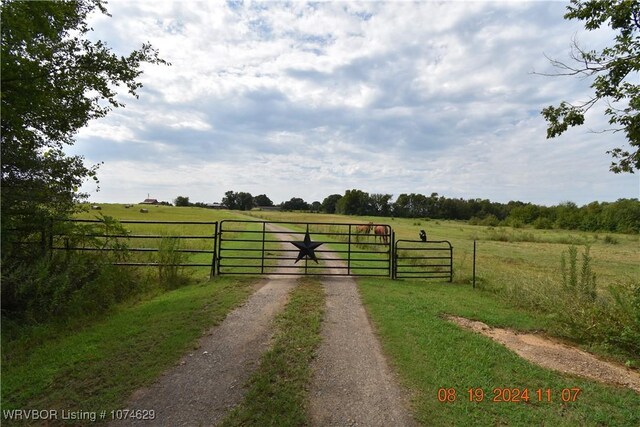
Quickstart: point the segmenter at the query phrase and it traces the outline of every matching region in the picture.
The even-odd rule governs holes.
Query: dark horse
[[[379,236],[385,245],[386,244],[388,243],[388,236],[387,227],[389,226],[382,225],[378,225],[374,227],[374,232],[376,236],[376,240]]]

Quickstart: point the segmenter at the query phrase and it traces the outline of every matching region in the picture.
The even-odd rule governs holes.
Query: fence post
[[[476,241],[474,238],[473,247],[473,270],[472,277],[473,289],[475,289],[476,283]]]
[[[221,271],[223,243],[223,235],[224,231],[223,228],[224,220],[223,220],[219,222],[218,227],[218,237],[216,241],[218,246],[217,254],[217,263],[216,261],[217,269],[217,275],[219,276],[222,274]]]
[[[261,274],[264,274],[265,252],[265,248],[266,230],[266,221],[263,221],[262,233],[261,264]]]
[[[352,239],[351,241],[352,235],[352,226],[350,223],[348,226],[348,236],[347,255],[348,259],[347,260],[347,275],[351,275],[351,249]]]

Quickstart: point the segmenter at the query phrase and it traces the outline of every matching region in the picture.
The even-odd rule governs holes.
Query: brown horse
[[[373,228],[373,224],[371,221],[369,224],[365,225],[357,225],[356,228],[356,234],[368,234],[370,233],[372,228]]]
[[[388,243],[388,237],[387,226],[383,225],[379,225],[374,228],[374,232],[376,236],[376,241],[379,236],[385,245],[386,244]]]

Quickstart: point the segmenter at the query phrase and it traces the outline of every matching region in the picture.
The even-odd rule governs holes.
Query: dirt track
[[[214,425],[223,418],[226,412],[241,401],[244,393],[244,385],[256,368],[261,355],[268,347],[272,334],[272,321],[276,314],[283,309],[288,299],[288,293],[296,285],[296,279],[273,276],[241,306],[230,313],[221,324],[210,331],[200,340],[199,347],[183,357],[178,365],[168,371],[149,388],[137,391],[131,398],[127,408],[134,409],[155,409],[156,418],[153,422],[147,421],[139,423],[147,425],[182,426]],[[113,425],[128,425],[137,423],[128,421]]]
[[[546,368],[588,378],[607,383],[628,387],[640,393],[640,374],[630,369],[601,360],[590,354],[576,348],[565,345],[537,335],[517,333],[507,329],[493,328],[481,322],[454,316],[448,316],[448,319],[463,327],[485,335],[506,346],[521,357]]]
[[[350,278],[330,278],[322,279],[327,295],[326,315],[322,331],[323,340],[315,360],[312,366],[314,374],[311,388],[310,403],[310,414],[311,424],[317,426],[400,426],[415,425],[408,411],[408,398],[403,394],[386,362],[379,343],[373,331],[361,301],[355,281]]]

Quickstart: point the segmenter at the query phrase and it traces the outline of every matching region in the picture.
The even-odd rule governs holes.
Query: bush
[[[132,271],[114,266],[103,255],[82,253],[57,254],[51,257],[43,257],[30,264],[22,263],[4,267],[2,271],[2,304],[3,316],[22,319],[28,322],[43,322],[58,318],[90,314],[97,314],[105,311],[115,303],[123,300],[128,296],[136,292],[139,283]]]
[[[507,220],[507,224],[512,227],[517,229],[522,228],[525,226],[524,222],[519,219],[513,218],[508,218]]]
[[[21,319],[27,322],[43,322],[54,319],[87,314],[95,314],[105,311],[115,303],[121,301],[139,290],[140,282],[133,271],[112,265],[114,261],[122,261],[128,258],[127,244],[119,238],[102,237],[109,234],[124,235],[128,234],[116,220],[101,215],[102,223],[87,225],[61,221],[55,224],[56,230],[48,233],[65,235],[60,241],[53,242],[58,247],[67,246],[72,248],[89,249],[111,249],[105,252],[91,251],[50,251],[34,255],[28,262],[21,258],[7,257],[3,259],[1,297],[2,295],[2,316],[6,319]]]
[[[497,226],[500,224],[500,220],[494,215],[493,214],[489,214],[479,222],[480,225],[487,226]]]
[[[538,217],[533,223],[533,227],[536,229],[552,229],[553,227],[553,223],[550,219],[542,217]]]
[[[480,225],[480,223],[481,219],[475,216],[473,216],[468,220],[468,224],[471,225]]]

